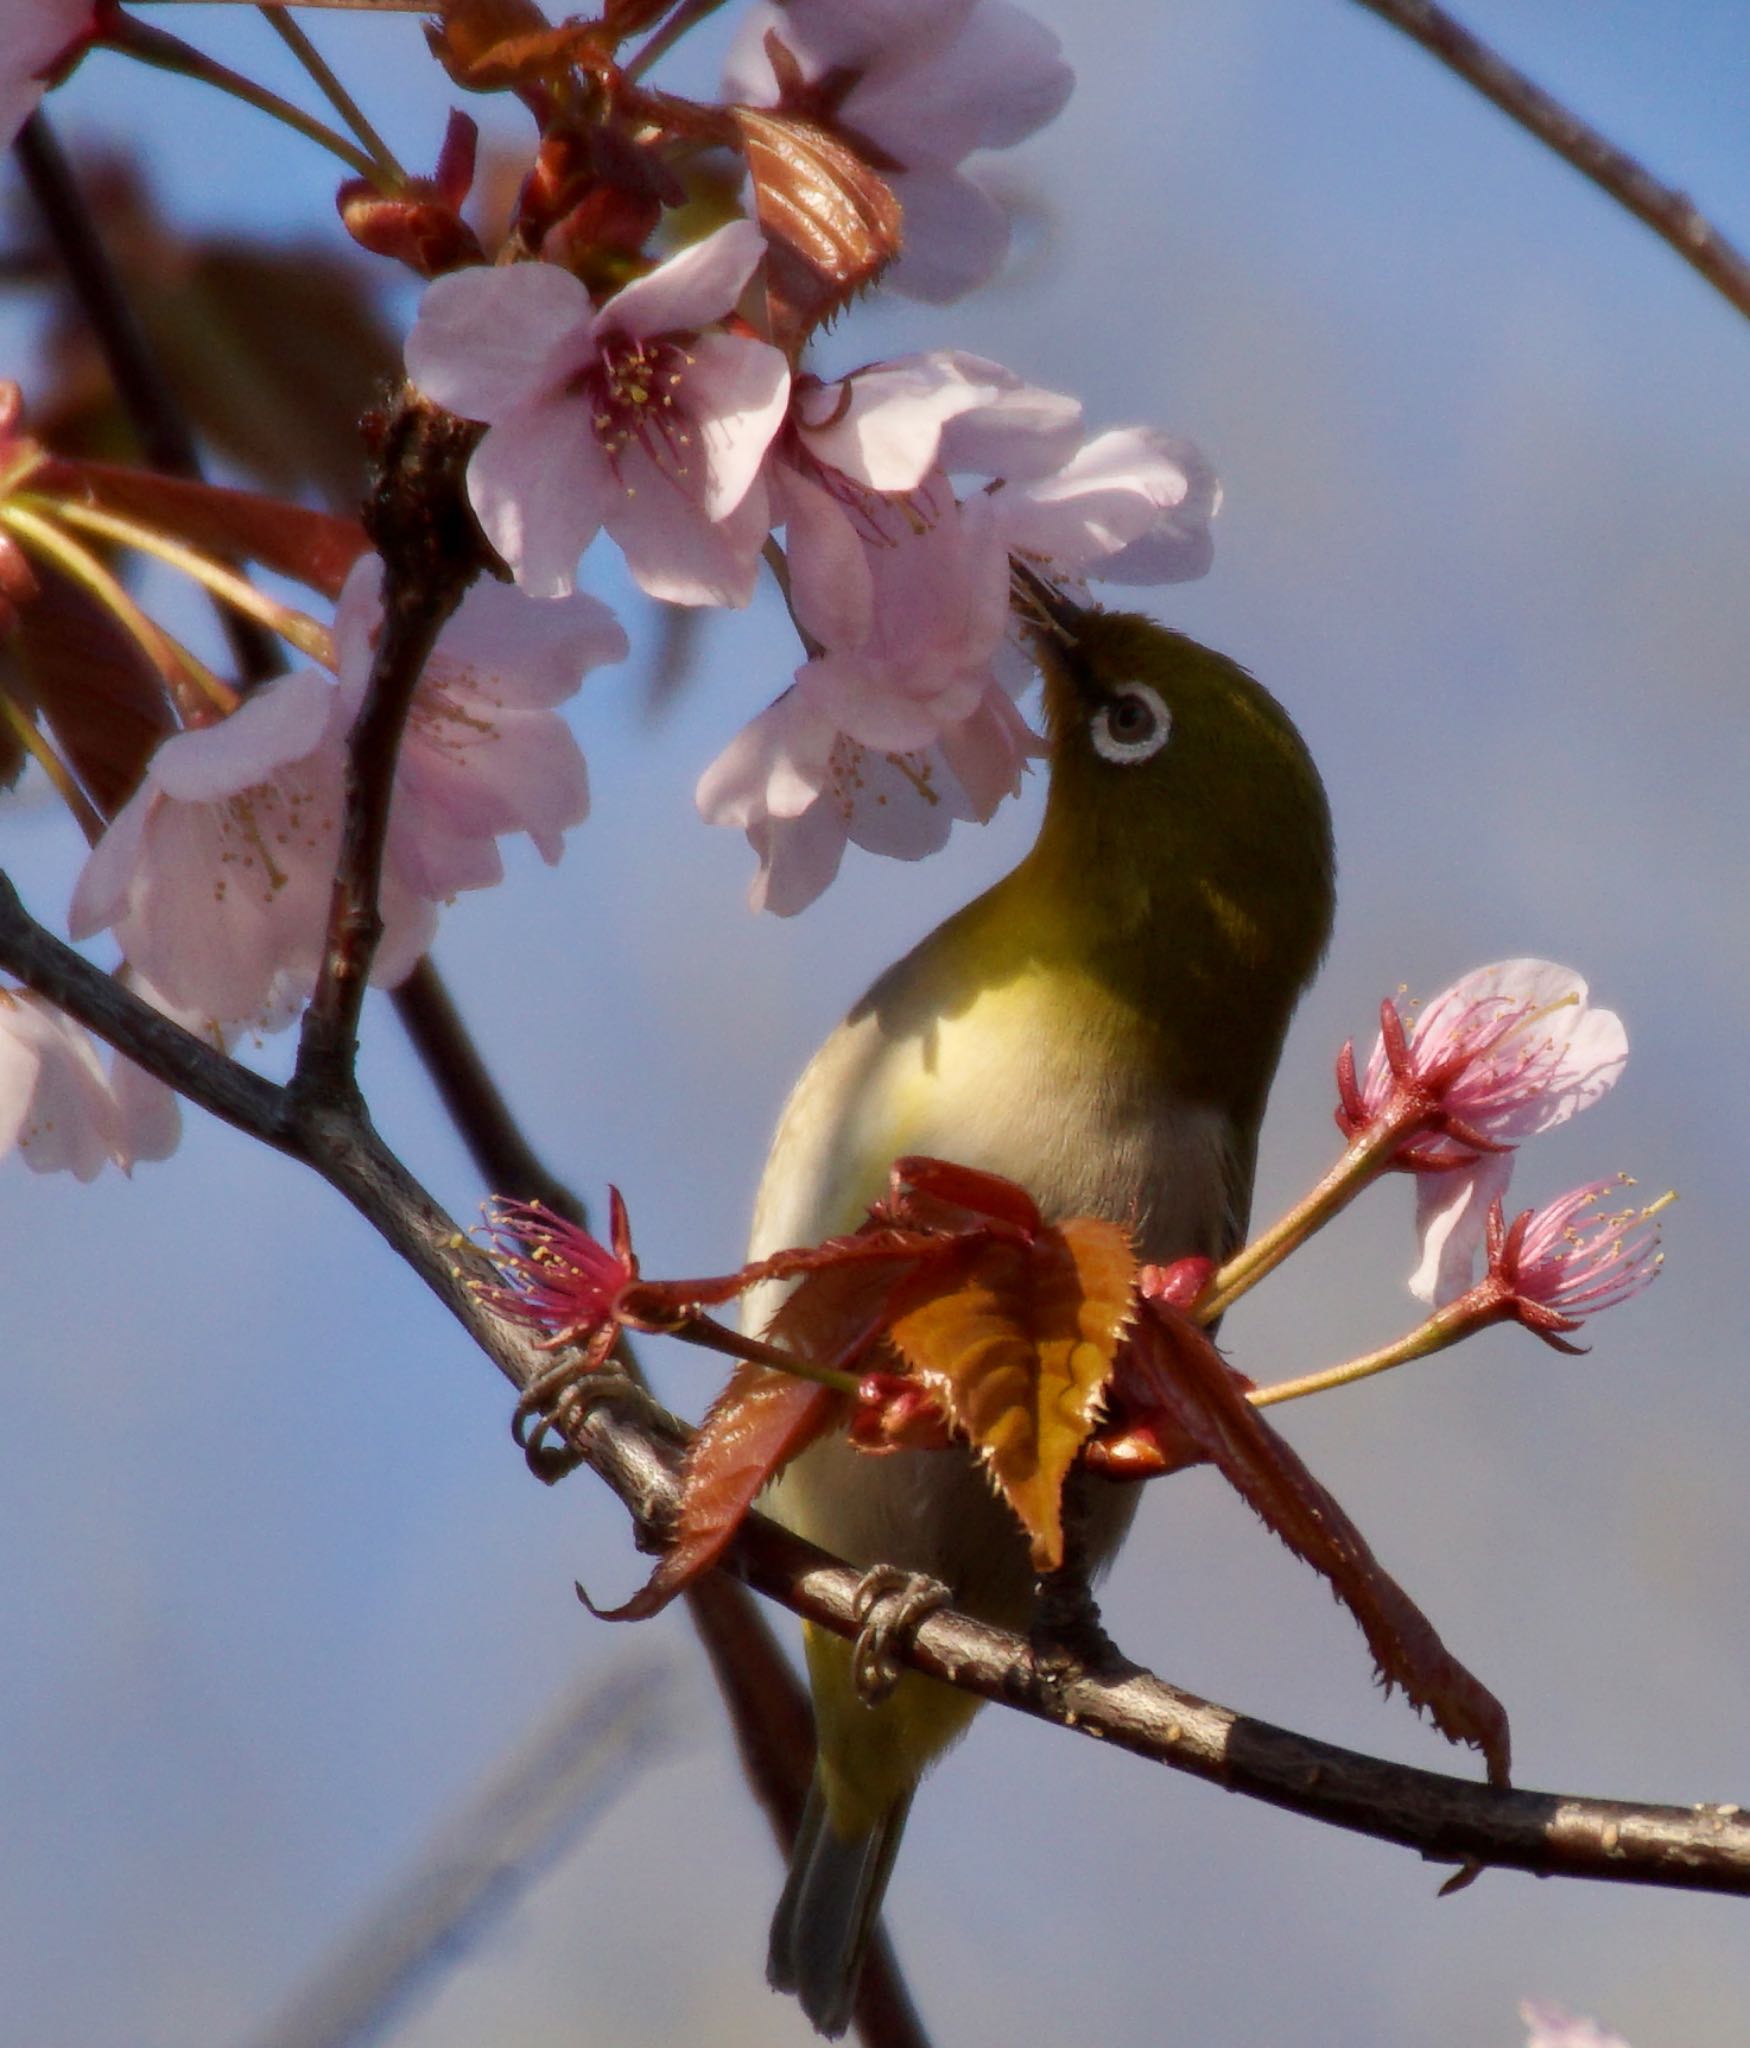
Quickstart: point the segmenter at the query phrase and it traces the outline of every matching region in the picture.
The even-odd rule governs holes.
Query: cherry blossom
[[[940,303],[957,297],[994,275],[1006,253],[1010,230],[1004,210],[959,167],[975,151],[1013,146],[1053,119],[1066,103],[1075,80],[1050,29],[1005,0],[789,0],[755,7],[745,21],[726,67],[725,94],[748,104],[781,107],[836,129],[864,150],[887,177],[904,210],[905,246],[885,280],[911,296]]]
[[[169,1090],[118,1058],[111,1077],[106,1077],[94,1040],[80,1025],[30,991],[0,987],[0,1155],[16,1148],[27,1167],[38,1173],[70,1170],[81,1182],[90,1182],[108,1161],[128,1172],[135,1160],[163,1158],[175,1145],[178,1127]]]
[[[319,966],[339,845],[344,779],[344,739],[353,706],[328,677],[307,669],[280,677],[257,691],[221,722],[172,735],[159,746],[136,793],[119,811],[86,862],[75,887],[68,922],[76,940],[111,927],[131,968],[177,1009],[222,1021],[273,1027],[312,991]],[[436,911],[386,868],[380,897],[384,934],[371,979],[388,986],[405,977],[430,942]]]
[[[560,859],[564,831],[582,821],[588,809],[587,771],[582,753],[556,706],[574,694],[589,669],[627,658],[627,635],[604,604],[583,592],[543,601],[483,578],[474,584],[439,638],[412,699],[398,759],[389,825],[388,860],[403,883],[418,895],[442,902],[461,890],[495,885],[504,875],[497,837],[526,831],[549,865]],[[354,707],[361,702],[381,617],[381,563],[368,555],[356,563],[338,602],[334,621],[335,653],[342,697]]]
[[[539,1204],[496,1198],[488,1211],[488,1248],[505,1284],[476,1289],[488,1306],[508,1320],[545,1331],[544,1348],[581,1347],[591,1368],[603,1363],[618,1339],[620,1308],[625,1292],[639,1277],[638,1261],[632,1250],[626,1209],[618,1188],[610,1187],[610,1245],[604,1245],[585,1229]]]
[[[534,262],[455,271],[429,285],[406,348],[409,375],[434,400],[489,427],[468,468],[468,493],[484,528],[526,592],[553,598],[571,591],[578,557],[604,527],[646,593],[677,604],[746,604],[769,523],[762,460],[785,415],[789,370],[778,350],[741,334],[705,330],[729,314],[762,257],[764,241],[752,221],[736,219],[595,306],[581,281],[553,264]]]
[[[1574,2016],[1552,2001],[1526,2000],[1519,2005],[1519,2017],[1529,2031],[1524,2048],[1630,2048],[1624,2037],[1606,2029],[1594,2020]]]
[[[1596,1213],[1596,1204],[1618,1184],[1602,1181],[1580,1187],[1538,1210],[1524,1212],[1508,1226],[1499,1200],[1490,1207],[1486,1231],[1489,1285],[1493,1285],[1511,1305],[1505,1310],[1559,1349],[1574,1350],[1555,1333],[1576,1329],[1589,1316],[1628,1299],[1651,1283],[1663,1263],[1656,1205]]]
[[[788,917],[808,906],[835,878],[848,842],[891,857],[916,859],[941,848],[955,821],[986,823],[1004,797],[1015,793],[1028,760],[1044,749],[1000,686],[988,685],[974,711],[925,749],[904,753],[885,753],[846,737],[798,684],[744,728],[702,776],[696,801],[707,822],[743,828],[761,863],[749,893],[750,907]]]
[[[48,80],[84,43],[98,32],[98,0],[11,0],[3,45],[0,49],[0,146],[9,145],[40,102]]]
[[[1572,970],[1536,958],[1498,962],[1464,976],[1425,1007],[1407,1033],[1393,1004],[1382,1005],[1382,1033],[1358,1084],[1350,1046],[1339,1063],[1340,1125],[1355,1137],[1384,1117],[1406,1117],[1408,1134],[1392,1162],[1417,1173],[1417,1227],[1423,1253],[1409,1284],[1414,1295],[1439,1306],[1467,1288],[1491,1204],[1504,1196],[1510,1177],[1512,1149],[1596,1102],[1615,1084],[1627,1059],[1627,1035],[1615,1013],[1590,1007],[1586,981]]]
[[[1192,443],[1158,429],[1135,426],[1109,430],[1083,441],[1062,464],[1043,476],[1017,478],[1012,470],[991,494],[997,529],[1008,551],[1037,563],[1054,577],[1145,585],[1194,580],[1207,573],[1213,557],[1211,522],[1220,506],[1221,490],[1213,470]]]

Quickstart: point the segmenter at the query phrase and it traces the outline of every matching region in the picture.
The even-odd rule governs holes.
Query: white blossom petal
[[[663,262],[648,274],[626,285],[602,307],[599,317],[600,331],[622,333],[638,339],[700,330],[729,314],[764,254],[764,238],[754,221],[738,217]]]
[[[949,304],[989,281],[1001,269],[1009,247],[1011,230],[1008,212],[974,180],[960,171],[922,167],[891,174],[888,180],[903,209],[904,241],[900,255],[882,276],[883,284],[905,296],[930,304]]]
[[[759,471],[769,445],[785,417],[790,385],[788,366],[778,349],[741,336],[713,334],[699,337],[690,350],[695,363],[686,380],[684,402],[704,453],[708,473],[702,502],[708,517],[721,520],[741,505]]]
[[[489,429],[470,461],[467,475],[469,498],[484,531],[528,595],[556,599],[573,590],[577,564],[620,491],[597,439],[583,430],[576,401],[555,396],[530,403]]]
[[[404,351],[409,377],[429,398],[466,418],[495,422],[544,396],[558,380],[556,365],[585,356],[594,315],[587,290],[575,276],[551,263],[530,262],[492,267],[469,267],[437,278],[427,287]]]

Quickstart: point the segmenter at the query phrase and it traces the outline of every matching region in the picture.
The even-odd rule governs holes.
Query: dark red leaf
[[[645,1586],[621,1607],[600,1613],[607,1620],[640,1620],[657,1613],[696,1578],[717,1562],[761,1490],[792,1457],[843,1419],[847,1400],[833,1391],[775,1369],[745,1364],[738,1367],[689,1446],[684,1465],[681,1508],[672,1542]]]
[[[155,748],[176,725],[161,676],[135,640],[94,597],[52,565],[39,559],[34,565],[39,594],[20,610],[7,653],[16,673],[17,695],[44,720],[76,777],[105,816],[113,815],[134,791]]]
[[[1383,1569],[1350,1519],[1245,1395],[1205,1333],[1173,1310],[1149,1303],[1131,1334],[1120,1361],[1121,1399],[1168,1417],[1214,1464],[1291,1550],[1323,1575],[1362,1627],[1386,1690],[1398,1684],[1415,1707],[1428,1713],[1447,1738],[1481,1750],[1492,1782],[1508,1782],[1510,1738],[1506,1714],[1493,1695],[1446,1650],[1430,1622]]]
[[[106,463],[55,461],[39,474],[45,487],[78,488],[98,508],[155,526],[220,559],[232,562],[253,562],[301,582],[331,597],[337,595],[349,569],[369,545],[358,522],[268,497]]]

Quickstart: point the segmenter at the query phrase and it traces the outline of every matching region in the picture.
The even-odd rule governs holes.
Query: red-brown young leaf
[[[912,1226],[962,1229],[969,1220],[1001,1225],[1030,1239],[1043,1229],[1043,1218],[1031,1195],[1017,1183],[1002,1176],[925,1155],[906,1155],[893,1162],[888,1200],[878,1206],[878,1214]]]
[[[1035,1569],[1056,1569],[1064,1558],[1061,1500],[1064,1481],[1093,1430],[1130,1310],[1136,1267],[1127,1232],[1115,1224],[1084,1218],[1040,1230],[1030,1243],[995,1235],[965,1237],[955,1258],[933,1263],[896,1288],[889,1302],[891,1340],[901,1356],[983,1457],[987,1471],[1028,1532]]]
[[[153,751],[176,725],[161,676],[138,644],[106,607],[50,563],[34,563],[38,594],[21,608],[5,657],[16,678],[16,695],[45,721],[75,776],[106,818],[119,809],[136,788]]]
[[[559,84],[577,63],[593,66],[602,62],[603,52],[595,24],[566,23],[552,28],[543,22],[538,27],[471,45],[466,56],[461,55],[454,37],[431,37],[432,48],[456,85],[474,91],[524,90]]]
[[[234,563],[254,562],[334,598],[353,564],[369,545],[359,522],[270,497],[101,462],[55,460],[32,478],[38,488],[77,490],[97,508],[156,527],[218,559]]]
[[[1426,1711],[1449,1740],[1470,1744],[1483,1754],[1492,1783],[1507,1784],[1511,1742],[1506,1714],[1494,1696],[1446,1650],[1430,1622],[1379,1564],[1358,1529],[1249,1400],[1205,1333],[1172,1309],[1146,1303],[1124,1351],[1118,1375],[1123,1394],[1145,1413],[1160,1410],[1188,1435],[1290,1549],[1324,1576],[1363,1629],[1385,1689],[1398,1684],[1415,1707]]]
[[[429,46],[454,82],[469,89],[492,89],[483,80],[501,60],[500,53],[517,42],[531,43],[543,35],[572,34],[570,30],[553,31],[544,12],[531,0],[443,0],[440,22],[429,23],[426,32]]]
[[[683,1469],[681,1505],[671,1543],[646,1585],[619,1608],[598,1612],[606,1620],[641,1620],[658,1612],[719,1559],[760,1492],[781,1467],[843,1418],[847,1397],[778,1369],[744,1363],[737,1368],[688,1448]]]
[[[767,296],[772,343],[794,356],[814,329],[844,308],[899,252],[902,241],[902,210],[888,183],[843,142],[823,128],[796,115],[738,106],[729,109],[752,180],[755,212],[768,244]]]

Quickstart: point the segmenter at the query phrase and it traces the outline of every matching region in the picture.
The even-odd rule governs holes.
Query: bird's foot
[[[1047,1677],[1064,1678],[1081,1671],[1108,1672],[1125,1664],[1124,1657],[1105,1630],[1086,1573],[1078,1568],[1068,1566],[1041,1575],[1036,1584],[1036,1603],[1028,1634],[1029,1646],[1036,1667]]]
[[[853,1644],[853,1676],[857,1691],[866,1704],[875,1705],[890,1694],[898,1682],[902,1668],[894,1654],[895,1647],[909,1640],[927,1616],[952,1602],[952,1589],[937,1580],[890,1565],[877,1565],[865,1573],[856,1590],[852,1609],[860,1627]]]
[[[582,1464],[583,1456],[565,1438],[596,1403],[623,1384],[617,1374],[602,1374],[595,1360],[569,1353],[540,1371],[525,1387],[512,1414],[512,1432],[533,1475],[550,1485]]]

